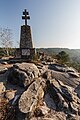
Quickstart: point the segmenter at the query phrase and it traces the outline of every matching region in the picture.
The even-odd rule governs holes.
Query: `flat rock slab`
[[[43,75],[44,78],[47,79],[55,79],[60,81],[64,83],[64,84],[74,88],[78,87],[76,86],[79,85],[80,81],[80,78],[78,77],[72,77],[72,76],[67,73],[69,72],[62,72],[51,70],[47,70]],[[73,74],[75,74],[74,72]]]
[[[24,63],[17,63],[13,66],[23,71],[27,72],[28,71],[33,73],[34,75],[34,77],[38,77],[39,73],[39,70],[35,64],[31,63],[27,63],[23,62]]]
[[[41,98],[43,98],[44,93],[42,88],[39,83],[39,81],[34,81],[29,87],[27,90],[28,91],[26,91],[22,94],[20,99],[19,102],[19,108],[21,112],[26,113],[34,111],[38,103],[38,100]]]
[[[49,69],[61,72],[64,72],[68,69],[64,66],[59,64],[50,64],[49,67]]]

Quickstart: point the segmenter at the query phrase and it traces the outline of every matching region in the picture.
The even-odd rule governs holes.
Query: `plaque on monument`
[[[22,55],[25,56],[27,55],[28,57],[30,54],[30,49],[22,49]]]

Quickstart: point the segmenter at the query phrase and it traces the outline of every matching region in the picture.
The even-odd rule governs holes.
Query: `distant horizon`
[[[35,47],[35,46],[32,48],[39,49],[46,49],[51,48],[58,49],[56,48],[61,49],[68,49],[72,50],[72,49],[76,50],[80,50],[80,48],[74,48],[62,47],[49,47],[51,46],[47,47]],[[11,47],[12,48],[21,48],[19,47],[13,47],[15,46]],[[0,45],[0,48],[4,48],[5,47],[1,47]]]
[[[71,49],[72,51],[72,49],[76,50],[80,50],[80,48],[76,49],[77,48],[67,48],[55,47],[45,47],[43,48],[46,49],[51,48],[58,49],[56,48],[61,49]],[[37,49],[42,48],[44,47],[37,47],[36,46]]]
[[[55,48],[64,49],[80,49],[80,48],[73,48],[61,47],[34,47],[37,48],[45,48],[45,49],[50,48],[54,48],[57,49]]]

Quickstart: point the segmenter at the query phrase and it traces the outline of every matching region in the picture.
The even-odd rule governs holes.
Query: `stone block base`
[[[34,57],[35,53],[35,48],[17,48],[15,52],[15,58],[27,59],[31,59],[30,60]]]

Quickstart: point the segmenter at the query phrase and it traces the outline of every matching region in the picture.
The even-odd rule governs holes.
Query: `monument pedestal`
[[[21,31],[20,44],[21,54],[21,58],[32,59],[35,53],[35,48],[33,48],[32,38],[31,33],[31,29],[29,25],[25,26],[27,25],[23,25],[22,27],[21,25]]]
[[[15,54],[15,58],[30,59],[30,60],[34,57],[35,53],[35,48],[16,48]]]

